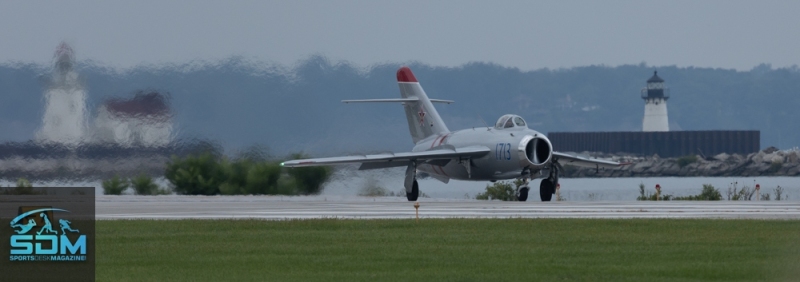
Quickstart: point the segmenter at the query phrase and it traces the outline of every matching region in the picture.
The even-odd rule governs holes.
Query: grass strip
[[[97,222],[97,281],[440,281],[798,281],[800,274],[800,221],[764,220],[655,219],[425,219],[416,224],[413,220],[353,220],[320,219],[279,221],[249,220],[126,220]]]

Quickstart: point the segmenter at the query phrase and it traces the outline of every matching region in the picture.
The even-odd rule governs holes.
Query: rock
[[[795,176],[800,175],[800,165],[795,164],[791,164],[787,169],[786,174],[788,176]]]
[[[719,161],[727,161],[731,156],[726,153],[721,153],[717,155],[712,158]]]
[[[624,158],[610,155],[614,160],[631,162],[632,163],[615,170],[603,170],[599,173],[595,173],[595,168],[578,168],[566,177],[627,177],[674,176],[734,176],[738,177],[749,176],[764,176],[768,175],[777,176],[800,176],[800,151],[792,150],[780,151],[769,149],[747,155],[722,153],[707,159],[702,159],[699,155],[697,161],[687,165],[682,168],[678,165],[677,158],[660,158],[657,154],[650,157],[637,157],[633,156]],[[780,168],[776,164],[781,164]]]
[[[800,156],[798,156],[798,152],[794,151],[787,153],[785,160],[786,163],[799,163],[800,161]]]
[[[764,151],[762,151],[753,155],[750,159],[751,160],[755,163],[760,163],[764,162],[764,158],[766,154]]]
[[[719,173],[719,169],[723,166],[721,162],[709,162],[711,163],[704,164],[702,167],[701,171],[705,174],[717,174]]]
[[[661,174],[666,175],[674,176],[675,175],[680,175],[681,171],[679,167],[676,163],[667,163],[662,167],[661,172]]]
[[[635,164],[631,167],[631,171],[636,172],[634,173],[639,173],[643,172],[652,166],[653,166],[653,161],[649,160],[647,161],[642,161]]]
[[[784,161],[784,157],[778,154],[774,154],[773,152],[773,154],[765,156],[765,162],[767,159],[769,163],[783,163]]]
[[[765,173],[766,172],[770,169],[771,163],[767,163],[761,162],[763,163],[757,163],[756,166],[756,171],[761,173]]]
[[[762,151],[763,152],[767,154],[770,154],[780,150],[773,146],[771,146],[767,148]]]

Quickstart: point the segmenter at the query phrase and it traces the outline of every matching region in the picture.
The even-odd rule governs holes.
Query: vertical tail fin
[[[397,72],[397,77],[401,98],[415,100],[404,103],[404,108],[413,142],[416,143],[430,136],[450,132],[441,119],[437,111],[412,72],[410,68],[403,66]]]

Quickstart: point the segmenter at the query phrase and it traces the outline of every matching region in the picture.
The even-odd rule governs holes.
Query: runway
[[[402,197],[337,197],[309,196],[302,197],[272,196],[172,196],[97,196],[96,201],[96,219],[101,220],[140,219],[258,219],[274,220],[326,218],[361,219],[408,219],[416,217],[413,204]],[[776,201],[735,201],[698,202],[690,201],[647,202],[630,201],[616,202],[512,202],[421,198],[419,212],[420,218],[735,218],[758,219],[800,219],[800,202]]]

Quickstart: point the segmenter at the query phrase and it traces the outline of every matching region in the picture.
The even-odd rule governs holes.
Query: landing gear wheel
[[[544,179],[541,181],[540,188],[540,196],[542,201],[545,202],[551,201],[553,193],[555,188],[553,182],[548,179]]]
[[[522,202],[526,201],[528,197],[529,187],[525,186],[521,187],[520,186],[518,197],[517,195],[518,201]]]
[[[419,190],[418,183],[415,179],[413,182],[412,191],[411,193],[407,193],[407,197],[408,201],[417,201],[419,194]]]

